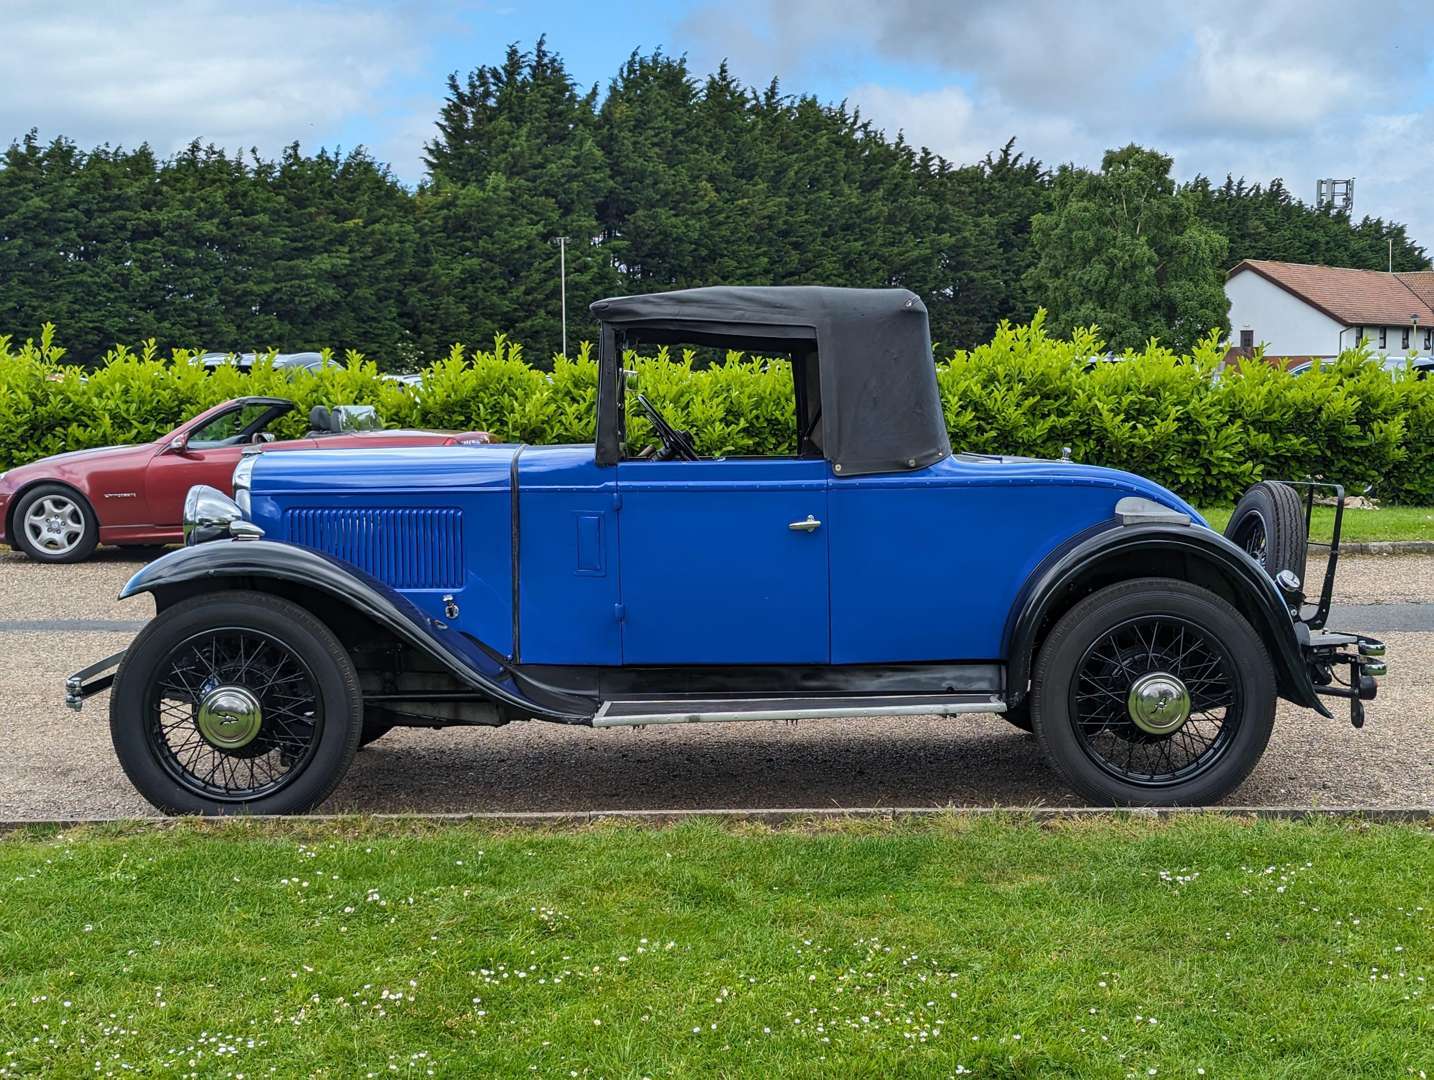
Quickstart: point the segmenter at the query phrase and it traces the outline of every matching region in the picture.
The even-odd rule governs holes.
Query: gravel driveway
[[[604,731],[536,723],[511,724],[504,728],[395,731],[361,753],[326,811],[452,811],[1066,804],[1073,801],[1043,762],[1034,741],[995,716],[771,722]],[[127,645],[130,625],[152,613],[147,598],[119,603],[111,599],[142,560],[105,550],[98,560],[75,567],[37,566],[7,552],[0,565],[0,819],[151,814],[116,764],[109,742],[105,697],[76,714],[62,705],[62,678],[85,664]],[[1391,669],[1363,731],[1282,704],[1271,746],[1256,771],[1230,802],[1241,805],[1434,805],[1434,632],[1385,632]],[[1395,605],[1387,625],[1428,625],[1413,604],[1434,603],[1434,556],[1364,557],[1345,559],[1336,601],[1359,606],[1361,618],[1379,615],[1363,605]],[[1380,634],[1373,623],[1350,627]]]

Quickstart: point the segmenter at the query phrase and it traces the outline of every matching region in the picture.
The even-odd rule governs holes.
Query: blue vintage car
[[[1101,804],[1205,804],[1230,794],[1254,768],[1271,733],[1277,696],[1329,716],[1321,696],[1346,697],[1356,724],[1384,669],[1377,640],[1323,630],[1333,566],[1317,604],[1303,597],[1304,527],[1294,487],[1257,484],[1231,524],[1238,544],[1210,530],[1192,507],[1161,486],[1128,473],[1063,461],[952,453],[940,403],[925,306],[909,291],[802,288],[703,288],[601,301],[591,307],[601,325],[595,444],[552,446],[497,445],[251,454],[234,473],[235,501],[205,487],[189,493],[185,546],[136,573],[121,595],[152,594],[157,614],[125,652],[70,677],[71,704],[111,685],[112,740],[127,775],[154,805],[171,813],[304,812],[338,785],[359,746],[395,726],[496,725],[531,719],[598,727],[789,718],[1001,713],[1035,735],[1053,766],[1082,797]],[[717,346],[791,358],[795,422],[786,456],[707,458],[636,389],[620,363],[626,349],[659,344]],[[626,435],[629,407],[644,412],[661,444],[638,448]]]

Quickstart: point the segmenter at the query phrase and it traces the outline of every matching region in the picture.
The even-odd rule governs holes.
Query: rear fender
[[[142,593],[154,594],[158,611],[180,597],[232,588],[274,591],[273,583],[283,583],[324,594],[393,634],[398,640],[428,656],[462,683],[525,715],[563,722],[588,722],[592,715],[578,703],[538,703],[523,692],[497,654],[438,620],[429,617],[403,595],[352,566],[306,547],[261,540],[221,540],[172,551],[144,567],[130,579],[119,595],[122,599]]]
[[[1164,523],[1122,525],[1113,519],[1075,536],[1051,553],[1032,574],[1012,610],[1005,633],[1009,704],[1020,702],[1027,694],[1035,652],[1057,618],[1086,595],[1115,582],[1145,577],[1171,577],[1201,585],[1226,598],[1248,620],[1270,653],[1281,698],[1330,716],[1316,694],[1304,658],[1299,633],[1289,607],[1264,569],[1242,550],[1216,532],[1199,526]]]

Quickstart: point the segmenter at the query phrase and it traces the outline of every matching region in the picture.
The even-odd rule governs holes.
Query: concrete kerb
[[[299,816],[247,815],[219,818],[88,817],[0,821],[0,834],[26,830],[108,825],[163,829],[180,824],[202,823],[207,826],[250,823],[306,825],[323,823],[390,824],[487,824],[536,827],[580,827],[607,820],[661,827],[697,820],[742,824],[786,825],[837,820],[895,820],[941,816],[1054,820],[1109,818],[1143,820],[1160,820],[1197,815],[1272,820],[1332,819],[1384,823],[1425,823],[1434,821],[1434,806],[1382,807],[1321,807],[1317,806],[1145,808],[1053,807],[931,807],[917,807],[628,810],[403,814],[305,815]]]

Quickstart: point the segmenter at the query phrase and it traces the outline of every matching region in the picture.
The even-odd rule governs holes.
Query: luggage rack
[[[1301,603],[1299,620],[1313,632],[1325,628],[1331,606],[1333,585],[1339,559],[1345,496],[1345,490],[1342,485],[1330,482],[1281,480],[1280,482],[1290,487],[1303,490],[1305,509],[1305,531],[1307,545],[1328,548],[1329,556],[1318,598],[1311,611],[1305,612],[1306,605]],[[1327,491],[1334,500],[1334,519],[1331,540],[1327,543],[1311,539],[1312,519],[1317,491]]]
[[[1385,645],[1379,640],[1362,634],[1340,633],[1325,629],[1331,606],[1333,585],[1339,559],[1345,496],[1345,489],[1341,484],[1319,481],[1280,481],[1303,492],[1305,507],[1305,529],[1307,545],[1328,548],[1329,556],[1317,601],[1312,605],[1305,604],[1303,596],[1299,597],[1297,629],[1304,645],[1312,679],[1318,695],[1348,699],[1350,706],[1350,718],[1354,728],[1362,727],[1365,719],[1363,702],[1374,698],[1377,692],[1376,678],[1385,674]],[[1334,504],[1334,518],[1331,539],[1328,543],[1311,539],[1312,521],[1317,492],[1329,492]],[[1347,667],[1347,677],[1342,681],[1334,672],[1340,667]]]

